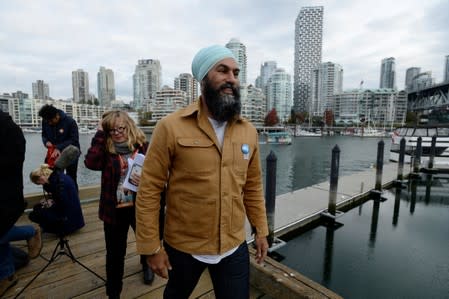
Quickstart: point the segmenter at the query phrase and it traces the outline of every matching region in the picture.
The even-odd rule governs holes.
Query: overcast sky
[[[388,57],[396,57],[397,87],[402,89],[404,85],[405,70],[411,66],[421,67],[422,71],[431,71],[437,82],[443,81],[444,56],[449,55],[449,0],[331,0],[327,1],[275,0],[228,0],[224,1],[204,0],[119,0],[66,0],[12,1],[0,0],[0,93],[20,90],[31,94],[32,82],[41,79],[50,85],[50,97],[64,99],[72,97],[71,71],[81,68],[89,73],[90,93],[97,95],[96,78],[100,66],[111,68],[115,75],[117,97],[126,101],[132,100],[132,76],[138,59],[159,59],[162,66],[163,84],[173,87],[173,79],[181,73],[190,72],[191,60],[199,48],[214,44],[225,44],[232,38],[237,38],[247,46],[248,82],[253,84],[260,71],[260,64],[269,60],[274,60],[291,75],[293,80],[295,20],[302,6],[324,6],[324,25],[322,62],[330,61],[342,65],[344,72],[344,89],[358,88],[360,81],[364,81],[364,88],[379,88],[381,59]]]

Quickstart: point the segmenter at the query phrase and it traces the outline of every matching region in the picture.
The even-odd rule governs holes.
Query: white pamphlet
[[[133,158],[135,159],[128,158],[128,171],[123,184],[123,187],[136,193],[138,189],[138,185],[134,184],[130,179],[130,177],[134,174],[138,175],[140,178],[145,156],[142,154],[138,154]]]

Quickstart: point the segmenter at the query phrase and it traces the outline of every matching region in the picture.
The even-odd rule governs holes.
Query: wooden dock
[[[61,256],[48,267],[18,298],[106,298],[104,281],[94,275],[76,263],[72,262],[67,256]],[[297,272],[269,258],[263,265],[257,265],[254,260],[254,250],[250,247],[251,267],[251,298],[269,299],[274,298],[341,298],[341,297]],[[280,236],[321,217],[321,213],[327,209],[329,196],[329,182],[324,182],[303,189],[277,196],[275,212],[275,228],[276,236]],[[86,224],[85,227],[69,236],[69,243],[73,253],[78,260],[102,277],[105,277],[105,248],[102,222],[98,218],[98,185],[94,188],[80,187],[81,198],[88,198],[82,206]],[[122,298],[162,298],[166,280],[156,276],[152,286],[143,284],[141,268],[136,250],[134,234],[131,229],[129,233]],[[353,203],[367,196],[375,184],[376,169],[369,170],[340,178],[337,193],[337,208]],[[19,282],[6,293],[6,298],[14,298],[21,290],[47,262],[44,258],[50,258],[58,239],[53,235],[44,233],[44,245],[40,257],[31,261],[29,265],[17,271]],[[209,276],[207,271],[202,277],[191,298],[215,298]],[[382,181],[384,187],[390,185],[397,175],[396,163],[384,164]],[[40,195],[36,194],[27,198],[30,207],[39,199]],[[19,224],[31,224],[26,214],[19,219]],[[25,241],[12,243],[19,247],[25,247]],[[248,232],[247,240],[251,242],[251,236]],[[409,174],[405,170],[404,175]]]

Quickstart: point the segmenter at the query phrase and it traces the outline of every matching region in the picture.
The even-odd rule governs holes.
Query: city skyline
[[[276,61],[277,65],[293,77],[295,19],[303,6],[324,6],[323,43],[322,62],[330,61],[341,65],[344,70],[343,89],[357,88],[363,79],[365,88],[377,88],[379,83],[381,59],[393,56],[396,60],[397,88],[404,89],[406,68],[419,67],[424,72],[431,71],[436,83],[442,82],[446,56],[449,52],[449,26],[445,14],[449,9],[449,1],[397,1],[393,3],[385,0],[369,1],[341,0],[321,1],[229,1],[225,3],[214,3],[202,0],[192,1],[167,1],[159,3],[150,3],[146,1],[100,1],[88,2],[83,0],[75,2],[42,1],[38,2],[20,1],[4,2],[0,3],[0,43],[0,92],[14,92],[18,90],[31,94],[31,84],[40,79],[49,84],[51,98],[72,98],[71,71],[81,68],[90,74],[90,89],[93,94],[97,89],[95,77],[101,65],[112,70],[115,75],[117,98],[131,101],[133,94],[132,78],[137,61],[141,59],[160,59],[162,70],[162,84],[172,86],[174,79],[182,73],[190,73],[190,62],[199,48],[212,44],[224,45],[233,38],[238,38],[247,48],[247,82],[252,85],[260,72],[260,65],[267,61]]]

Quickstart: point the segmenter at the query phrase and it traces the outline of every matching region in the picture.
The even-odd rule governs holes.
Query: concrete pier
[[[330,187],[329,181],[321,183],[280,195],[276,196],[275,219],[274,225],[275,229],[275,236],[280,236],[307,224],[321,217],[321,213],[328,208],[329,191]],[[376,178],[376,168],[371,168],[365,171],[354,173],[355,174],[340,177],[338,183],[338,190],[336,198],[337,205],[337,209],[343,209],[345,206],[357,203],[360,200],[367,197],[371,190],[375,188]],[[391,186],[397,175],[397,163],[388,163],[383,166],[383,179],[382,188],[387,188]],[[404,177],[408,176],[410,172],[408,167],[404,168]],[[248,239],[251,239],[249,232]]]

